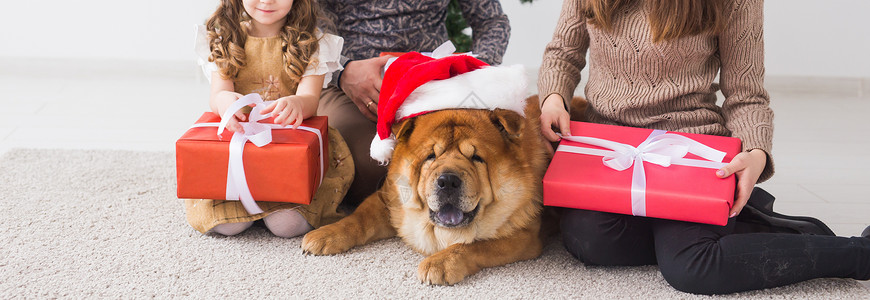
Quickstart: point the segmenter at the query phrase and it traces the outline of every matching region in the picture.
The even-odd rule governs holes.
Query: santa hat
[[[436,59],[416,52],[410,52],[399,57],[391,63],[385,73],[379,97],[377,132],[370,149],[370,156],[382,164],[388,164],[396,141],[391,131],[392,125],[397,121],[444,109],[505,109],[514,111],[524,116],[526,89],[526,79],[523,67],[519,65],[504,67],[491,66],[469,55],[454,55]]]

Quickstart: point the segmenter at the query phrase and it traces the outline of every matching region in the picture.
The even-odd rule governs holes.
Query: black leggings
[[[561,227],[563,241],[568,251],[586,265],[629,266],[658,264],[662,275],[670,285],[681,291],[699,294],[721,294],[776,287],[816,278],[832,277],[851,278],[862,280],[870,279],[870,238],[824,236],[778,233],[734,233],[735,218],[731,218],[726,226],[721,226],[656,219],[583,210],[565,209],[562,214]]]

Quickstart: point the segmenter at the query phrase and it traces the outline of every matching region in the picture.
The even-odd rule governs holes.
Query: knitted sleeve
[[[765,181],[773,175],[773,161],[771,157],[773,126],[773,113],[769,105],[769,96],[763,85],[764,77],[763,0],[740,0],[735,2],[728,25],[719,37],[719,51],[721,64],[720,83],[725,100],[722,107],[726,127],[731,131],[733,136],[742,139],[743,150],[762,149],[768,156],[767,164],[758,181]]]
[[[551,94],[560,94],[565,102],[566,109],[570,109],[570,102],[573,96],[573,92],[580,81],[581,71],[586,66],[586,53],[589,46],[589,38],[586,26],[586,18],[580,12],[580,1],[572,0],[564,0],[561,12],[552,40],[546,47],[538,76],[538,90],[541,101]]]
[[[477,58],[491,65],[496,65],[501,63],[509,41],[511,29],[507,15],[505,15],[498,0],[460,0],[458,3],[464,18],[472,30],[472,52],[478,55]]]

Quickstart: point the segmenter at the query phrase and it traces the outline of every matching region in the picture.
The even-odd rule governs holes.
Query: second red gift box
[[[564,137],[543,179],[544,191],[544,205],[564,207],[721,225],[727,224],[728,213],[733,202],[736,184],[735,175],[723,179],[716,176],[714,172],[726,164],[740,151],[741,144],[738,138],[675,132],[579,122],[571,122],[572,137]]]

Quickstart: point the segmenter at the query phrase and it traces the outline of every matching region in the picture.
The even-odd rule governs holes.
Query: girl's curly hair
[[[245,65],[246,54],[244,49],[247,36],[247,28],[242,24],[249,18],[244,12],[244,8],[241,0],[221,0],[220,5],[206,23],[211,53],[209,60],[216,63],[223,78],[234,79]],[[317,64],[317,58],[312,56],[318,51],[319,41],[315,32],[320,19],[318,9],[315,0],[295,0],[280,34],[283,41],[282,46],[284,66],[285,71],[297,85],[308,65],[312,63]]]

